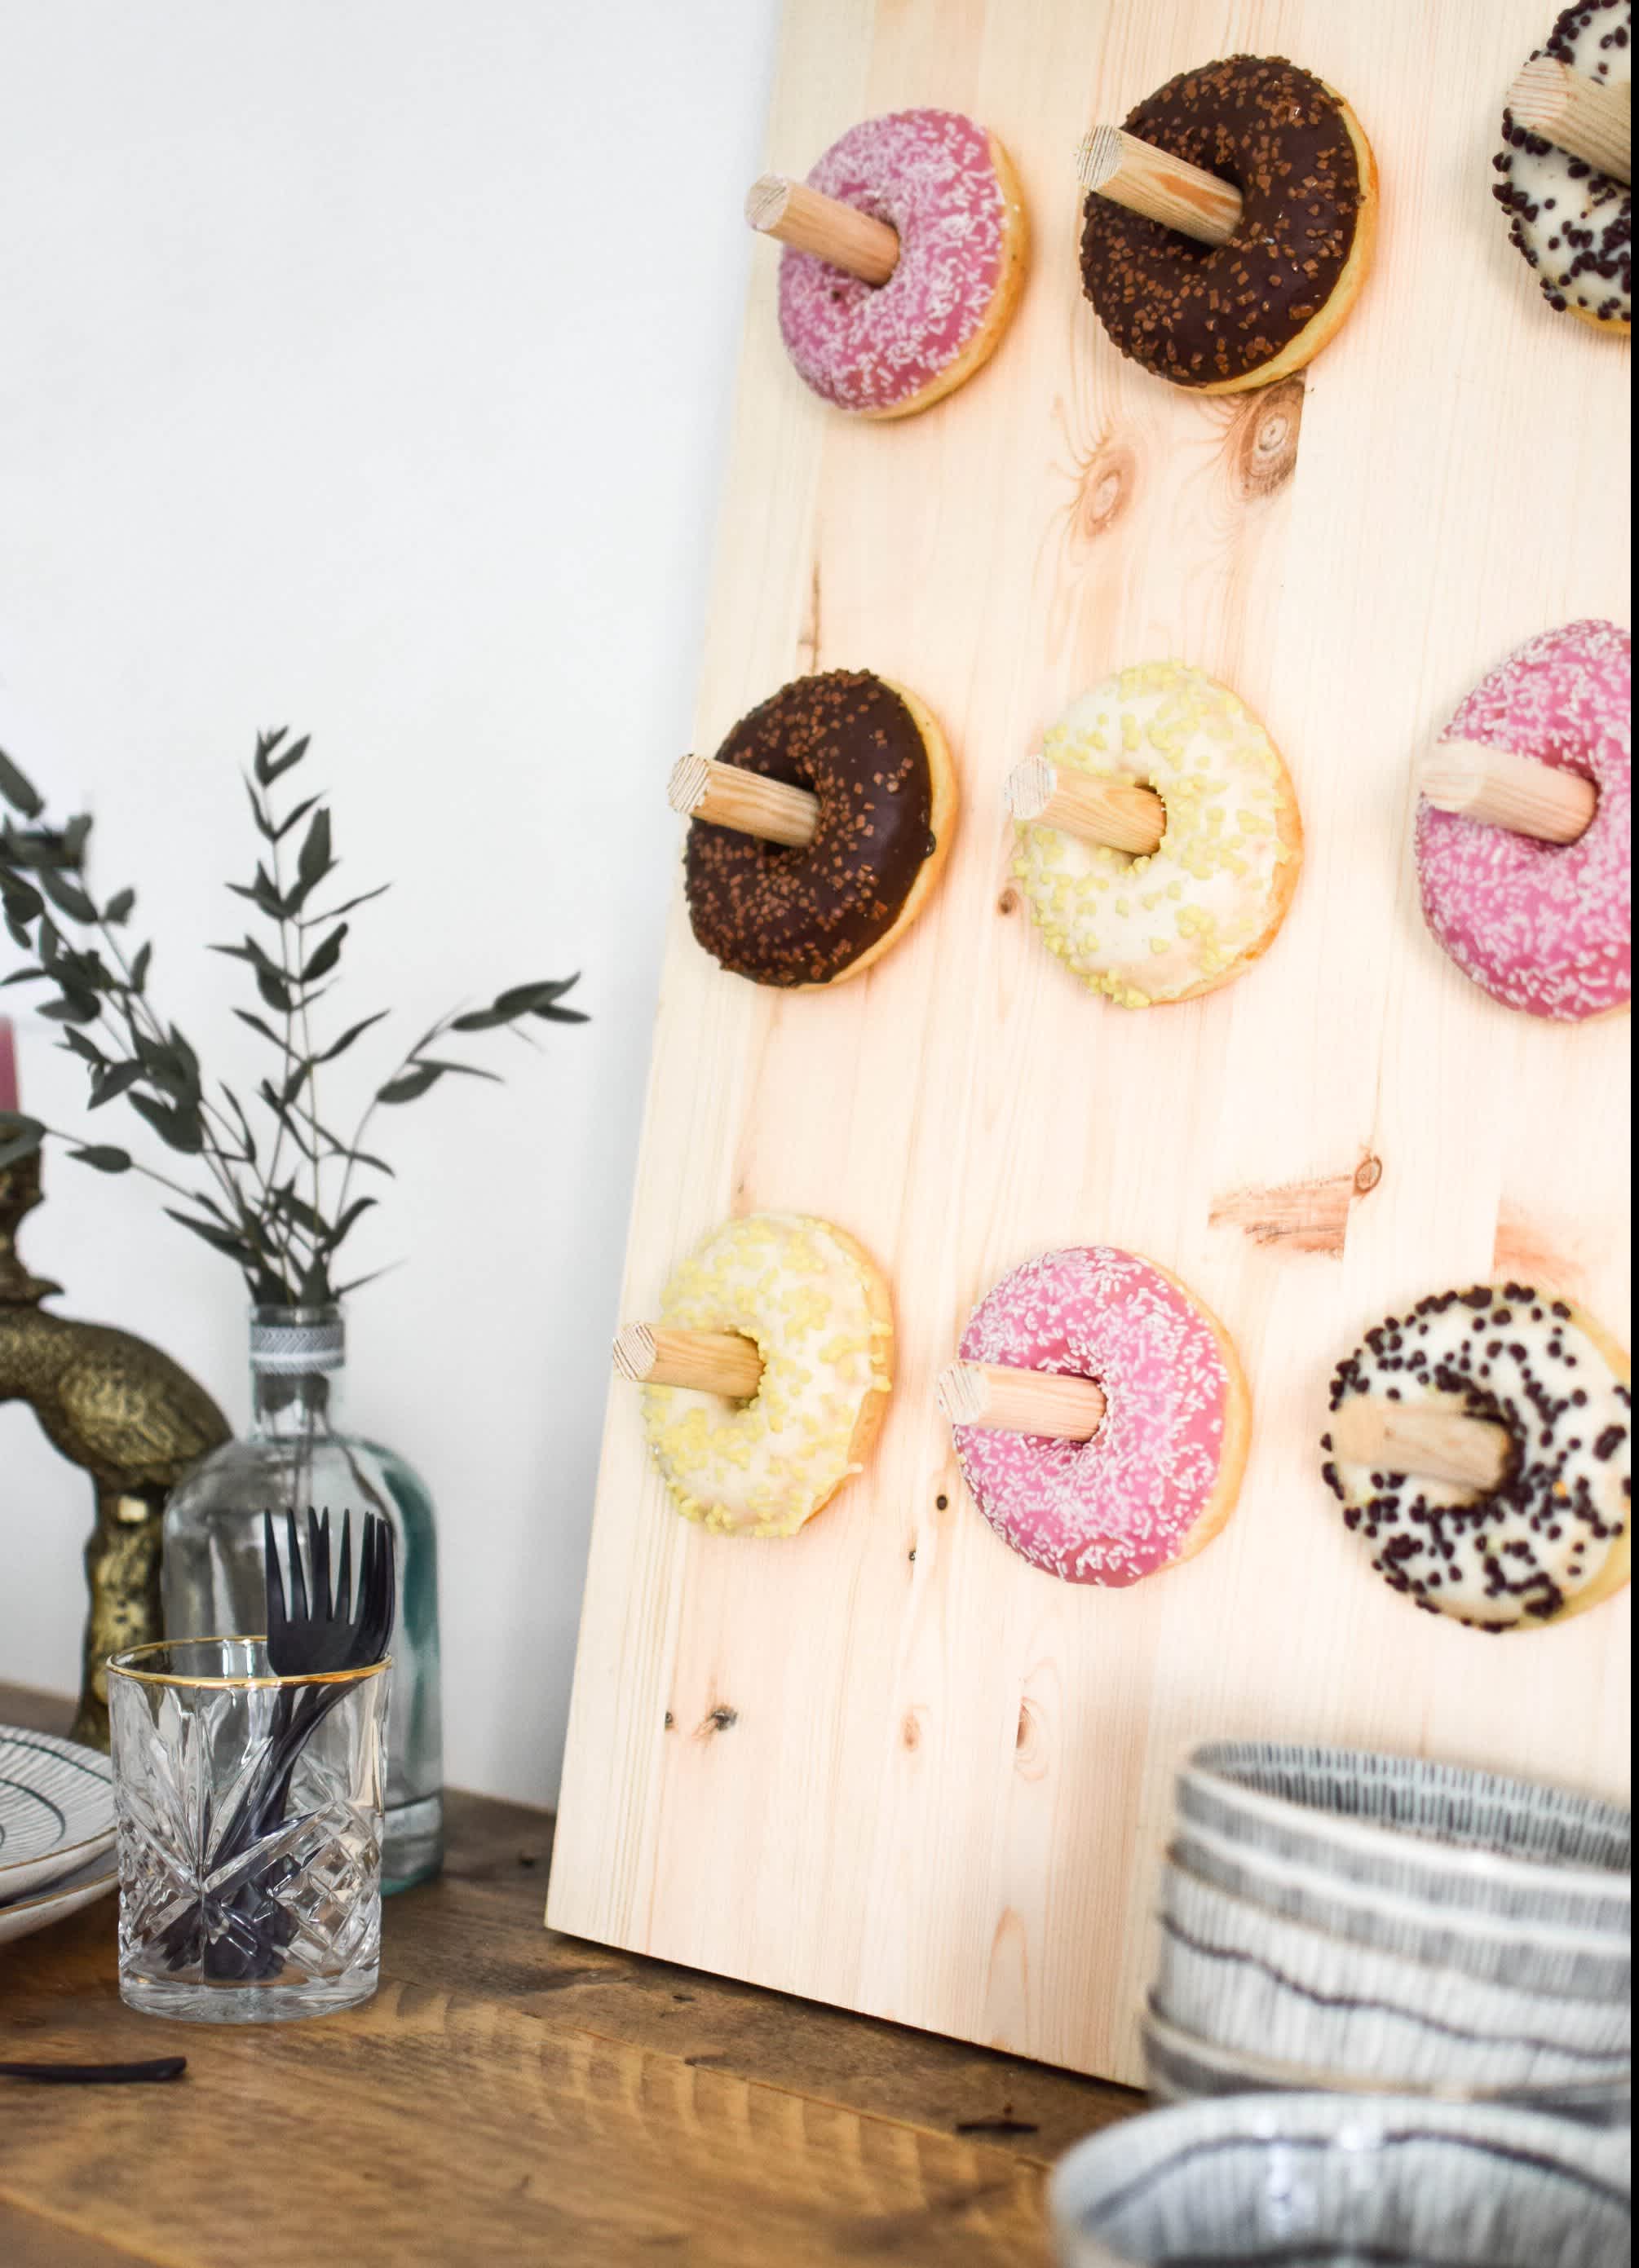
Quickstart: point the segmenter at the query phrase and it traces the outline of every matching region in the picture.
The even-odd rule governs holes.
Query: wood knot
[[[1270,496],[1289,479],[1296,467],[1304,397],[1303,377],[1296,375],[1253,396],[1231,431],[1232,462],[1235,484],[1243,501],[1255,501]]]
[[[1361,1161],[1354,1174],[1354,1187],[1359,1196],[1364,1197],[1375,1189],[1383,1178],[1384,1167],[1381,1160],[1374,1154],[1369,1152]]]
[[[920,1746],[921,1732],[919,1712],[914,1709],[907,1712],[903,1719],[901,1728],[901,1744],[908,1750],[915,1750]]]
[[[1015,1727],[1015,1768],[1026,1779],[1037,1779],[1043,1777],[1047,1768],[1045,1733],[1039,1710],[1030,1699],[1022,1697]]]
[[[1137,461],[1132,448],[1122,442],[1104,447],[1093,459],[1083,476],[1076,515],[1079,532],[1085,540],[1093,541],[1110,531],[1131,502],[1136,486]]]
[[[1010,886],[1003,889],[997,902],[997,910],[1000,915],[1008,916],[1016,912],[1019,903],[1018,893]]]
[[[697,1731],[697,1737],[705,1739],[733,1727],[738,1722],[738,1711],[727,1705],[716,1705],[703,1719]]]
[[[673,1712],[668,1709],[664,1712],[663,1724],[663,1728],[668,1731],[675,1728],[676,1719]]]

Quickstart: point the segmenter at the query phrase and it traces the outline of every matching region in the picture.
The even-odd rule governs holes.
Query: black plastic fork
[[[362,1668],[384,1659],[396,1609],[394,1537],[386,1520],[366,1513],[361,1539],[356,1604],[353,1599],[350,1512],[344,1514],[338,1556],[339,1568],[334,1596],[331,1592],[329,1515],[308,1509],[308,1573],[304,1574],[294,1513],[286,1512],[289,1606],[270,1513],[263,1513],[267,1598],[267,1642],[270,1666],[280,1677],[308,1677]],[[261,1779],[264,1789],[253,1840],[283,1816],[296,1760],[314,1728],[350,1690],[345,1683],[306,1690],[294,1705],[287,1692],[277,1696],[273,1734]]]
[[[365,1668],[384,1659],[394,1621],[396,1593],[394,1537],[387,1521],[366,1514],[361,1538],[356,1594],[352,1574],[351,1513],[343,1517],[337,1580],[332,1595],[329,1516],[310,1509],[307,1517],[309,1565],[304,1572],[294,1513],[286,1513],[289,1603],[270,1513],[263,1513],[269,1664],[280,1677],[314,1677]],[[284,1816],[293,1773],[301,1751],[321,1722],[352,1689],[344,1675],[336,1683],[276,1694],[267,1743],[258,1768],[215,1845],[212,1862],[219,1869],[250,1852]],[[166,1936],[166,1952],[173,1968],[202,1961],[206,1974],[217,1980],[252,1981],[277,1971],[290,1920],[273,1895],[291,1862],[280,1857],[245,1879],[231,1901],[239,1928],[201,1946],[196,1916],[181,1917]]]

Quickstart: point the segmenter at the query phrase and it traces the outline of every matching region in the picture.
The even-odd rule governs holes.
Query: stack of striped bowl
[[[1217,1742],[1195,1750],[1178,1776],[1174,1832],[1161,1886],[1159,1963],[1144,2025],[1151,2094],[1173,2102],[1274,2088],[1432,2095],[1517,2102],[1618,2124],[1631,2116],[1631,1813],[1585,1795],[1416,1759],[1290,1744]]]

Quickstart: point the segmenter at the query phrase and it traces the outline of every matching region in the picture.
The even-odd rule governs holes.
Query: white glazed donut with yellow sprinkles
[[[764,1366],[757,1394],[741,1403],[682,1388],[646,1386],[640,1397],[644,1426],[660,1470],[680,1513],[720,1534],[791,1537],[862,1467],[878,1432],[892,1385],[893,1322],[887,1282],[863,1248],[844,1231],[822,1219],[794,1214],[758,1213],[727,1221],[676,1269],[663,1296],[661,1320],[668,1327],[742,1335],[756,1344]]]
[[[1049,950],[1094,990],[1132,1009],[1188,999],[1229,983],[1271,943],[1291,902],[1302,859],[1303,836],[1296,800],[1284,762],[1263,726],[1233,691],[1196,668],[1170,661],[1123,668],[1073,703],[1045,736],[1043,754],[1054,767],[1150,787],[1165,805],[1165,829],[1154,853],[1135,856],[1048,825],[1020,824],[1013,872]]]

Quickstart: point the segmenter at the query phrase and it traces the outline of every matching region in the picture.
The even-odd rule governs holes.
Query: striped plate
[[[66,1740],[18,1727],[0,1726],[0,1907],[85,1866],[113,1845],[114,1829],[111,1766],[107,1756]]]

